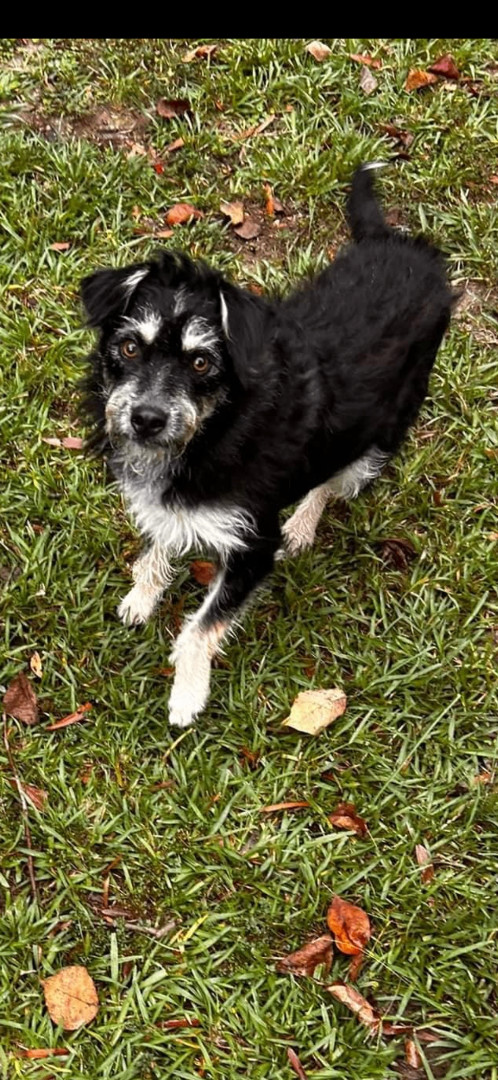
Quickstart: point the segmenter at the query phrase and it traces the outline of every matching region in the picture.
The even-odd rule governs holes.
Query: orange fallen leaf
[[[489,770],[485,769],[480,772],[473,777],[472,781],[473,785],[481,784],[486,785],[491,784],[494,778],[494,774]]]
[[[230,222],[232,226],[240,225],[244,220],[244,207],[242,201],[238,200],[232,202],[228,202],[223,200],[220,203],[220,210],[225,216],[230,218]]]
[[[47,1008],[52,1021],[66,1030],[75,1030],[91,1022],[98,1013],[99,1003],[96,987],[86,968],[80,965],[64,967],[55,974],[44,980],[41,980]]]
[[[313,976],[316,968],[320,965],[324,964],[326,972],[330,970],[332,959],[333,942],[329,935],[323,935],[278,961],[275,969],[280,973],[289,973],[298,976]]]
[[[166,239],[173,235],[173,230],[167,228],[165,229],[158,229],[152,234],[155,238]]]
[[[212,561],[196,560],[190,564],[190,571],[195,580],[201,585],[207,586],[215,579],[217,572],[217,567]]]
[[[344,713],[347,702],[346,694],[339,688],[303,691],[298,694],[292,706],[290,715],[282,722],[282,726],[289,727],[301,732],[314,735],[321,733],[327,726]]]
[[[335,895],[329,907],[327,914],[327,924],[334,935],[336,947],[343,953],[355,956],[362,953],[371,936],[371,927],[368,915],[360,908]]]
[[[365,820],[357,814],[354,804],[348,803],[339,803],[335,810],[329,816],[328,820],[337,828],[341,828],[354,831],[360,836],[367,835],[368,829]]]
[[[435,74],[425,71],[417,69],[411,69],[408,75],[405,84],[405,89],[408,91],[417,90],[428,86],[438,82],[437,76]]]
[[[322,62],[330,55],[332,51],[328,45],[316,40],[308,44],[305,48],[317,62]]]
[[[457,80],[460,78],[460,74],[453,58],[450,54],[445,54],[428,67],[428,71],[448,79]]]
[[[278,811],[282,811],[288,809],[295,809],[309,807],[309,802],[303,800],[297,801],[285,801],[261,807],[259,811],[261,813],[270,813]]]
[[[190,102],[186,99],[167,99],[161,98],[156,104],[156,110],[159,116],[165,119],[169,119],[183,115],[190,111]]]
[[[234,232],[241,238],[245,240],[250,240],[256,238],[259,234],[261,230],[260,224],[252,219],[246,218],[242,224],[234,229]]]
[[[334,983],[325,988],[340,1002],[348,1007],[351,1011],[355,1013],[359,1021],[367,1026],[372,1034],[378,1032],[381,1022],[375,1010],[370,1004],[353,986],[343,983]]]
[[[497,185],[498,183],[498,175],[493,175],[489,177],[489,180],[492,184]]]
[[[53,1048],[18,1048],[16,1051],[16,1056],[27,1059],[34,1060],[40,1060],[45,1059],[51,1056],[66,1056],[70,1054],[70,1049],[59,1047],[55,1047]]]
[[[376,59],[372,58],[369,54],[350,54],[349,57],[351,60],[361,64],[365,66],[374,68],[374,69],[378,70],[382,68],[382,62],[380,59]]]
[[[62,719],[47,726],[45,730],[50,731],[57,730],[80,722],[86,718],[86,713],[92,709],[91,703],[86,703],[86,704],[79,706],[76,711],[68,715]]]
[[[265,193],[265,207],[267,215],[273,217],[275,213],[275,204],[271,187],[269,183],[266,183],[262,186]]]
[[[9,715],[19,720],[29,726],[36,724],[39,719],[39,713],[36,695],[30,682],[25,673],[19,672],[10,683],[4,696],[3,701],[5,712]]]
[[[382,1034],[386,1036],[396,1036],[400,1034],[411,1033],[413,1032],[413,1024],[397,1023],[393,1023],[382,1021]]]
[[[409,1038],[405,1040],[405,1054],[406,1062],[412,1069],[419,1069],[422,1064],[421,1056],[417,1048],[415,1042]]]
[[[35,676],[41,679],[43,670],[40,655],[36,650],[30,658],[29,663],[31,670]]]
[[[415,850],[416,859],[419,866],[424,868],[422,869],[421,879],[424,884],[427,884],[433,880],[434,876],[434,866],[429,852],[423,845],[417,844]]]
[[[166,148],[166,152],[170,153],[175,152],[183,147],[185,143],[184,138],[180,137],[171,142]]]
[[[71,246],[71,242],[56,242],[50,245],[50,249],[55,251],[62,252],[69,250]]]
[[[218,48],[218,43],[214,44],[206,44],[198,46],[184,54],[182,59],[183,63],[190,63],[198,58],[209,58]]]
[[[169,225],[175,225],[182,224],[194,218],[200,218],[204,216],[202,211],[187,203],[179,203],[172,206],[168,211],[165,216],[166,223]]]
[[[287,1054],[290,1065],[300,1080],[307,1080],[307,1076],[299,1059],[298,1056],[292,1048],[288,1047],[287,1050]]]

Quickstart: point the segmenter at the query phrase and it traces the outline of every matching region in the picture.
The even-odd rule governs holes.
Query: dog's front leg
[[[228,563],[219,575],[198,612],[187,621],[175,643],[171,658],[175,664],[175,676],[169,702],[169,718],[171,724],[183,728],[193,723],[196,717],[205,708],[209,694],[211,661],[231,623],[252,592],[273,567],[274,555],[279,543],[278,525],[272,539],[259,540],[256,546],[231,556]]]
[[[170,584],[173,577],[173,573],[166,549],[154,542],[151,547],[133,564],[132,575],[135,584],[121,602],[117,610],[119,618],[127,625],[136,625],[146,623],[161,598],[166,587]]]

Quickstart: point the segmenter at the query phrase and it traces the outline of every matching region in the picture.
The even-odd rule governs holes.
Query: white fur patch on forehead
[[[220,290],[220,301],[221,315],[222,327],[226,337],[229,337],[228,314],[228,310],[226,302],[222,292]]]
[[[143,279],[148,275],[148,271],[145,267],[131,272],[123,283],[123,290],[129,299]]]
[[[187,291],[184,287],[180,287],[175,294],[174,300],[173,315],[176,317],[182,314],[186,311],[189,297]]]
[[[184,351],[190,352],[198,349],[215,350],[219,342],[219,338],[216,329],[210,325],[206,319],[202,317],[194,317],[185,325],[182,331],[182,347]]]
[[[162,325],[162,317],[156,312],[151,309],[145,309],[133,317],[125,316],[122,321],[125,328],[133,332],[137,332],[147,344],[152,344],[157,337]]]

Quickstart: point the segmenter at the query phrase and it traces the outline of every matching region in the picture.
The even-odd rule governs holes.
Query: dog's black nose
[[[131,424],[136,434],[144,438],[158,434],[166,426],[167,418],[167,414],[161,409],[153,405],[135,407],[131,414]]]

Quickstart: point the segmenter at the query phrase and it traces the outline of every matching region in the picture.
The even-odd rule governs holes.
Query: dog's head
[[[224,281],[218,272],[178,254],[165,253],[157,260],[117,270],[100,270],[83,280],[81,291],[89,325],[100,330],[99,346],[93,357],[97,370],[93,382],[105,411],[105,430],[111,445],[141,452],[178,456],[207,420],[240,394],[248,391],[257,382],[264,349],[268,308],[264,301]]]

